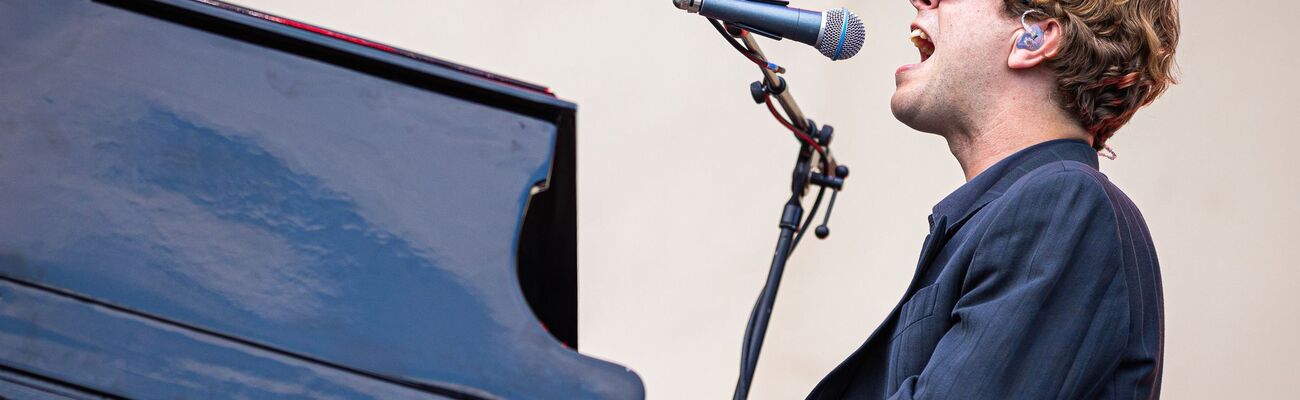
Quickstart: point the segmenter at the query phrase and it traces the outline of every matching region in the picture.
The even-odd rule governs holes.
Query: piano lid
[[[640,379],[624,367],[586,357],[561,345],[541,327],[520,293],[515,256],[531,190],[553,172],[557,143],[572,130],[572,105],[542,94],[493,84],[450,70],[185,0],[150,2],[61,0],[0,3],[0,87],[0,219],[0,298],[7,299],[0,317],[0,365],[70,385],[123,397],[192,398],[217,393],[258,398],[267,394],[354,397],[637,399],[645,397]]]

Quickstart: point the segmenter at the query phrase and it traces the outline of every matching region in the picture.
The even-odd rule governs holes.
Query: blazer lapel
[[[808,400],[838,398],[847,384],[854,376],[862,358],[872,358],[872,352],[878,352],[888,347],[878,341],[888,340],[896,324],[903,304],[920,288],[916,287],[928,266],[939,253],[949,237],[949,230],[946,217],[941,216],[936,219],[931,215],[931,230],[925,239],[922,252],[911,282],[904,295],[892,310],[884,323],[878,326],[862,345],[851,355],[831,372],[810,394]]]
[[[949,237],[948,221],[946,216],[940,216],[932,225],[931,233],[927,237],[923,247],[922,253],[915,270],[914,275],[904,298],[910,297],[913,292],[919,289],[920,281],[930,265],[940,252],[946,243]]]

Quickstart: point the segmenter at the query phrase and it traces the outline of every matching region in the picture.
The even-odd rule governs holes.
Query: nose
[[[927,9],[932,9],[938,7],[940,0],[910,0],[913,6],[919,11]]]

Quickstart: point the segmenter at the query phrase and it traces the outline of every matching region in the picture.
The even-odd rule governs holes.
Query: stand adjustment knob
[[[832,141],[834,133],[834,128],[829,125],[824,125],[822,129],[818,133],[817,137],[817,141],[823,146],[829,146]]]
[[[750,84],[750,91],[754,101],[758,104],[763,104],[767,101],[768,93],[766,86],[760,81],[757,81]]]
[[[821,225],[815,228],[815,235],[820,239],[824,239],[828,237],[830,233],[829,228],[825,225]]]

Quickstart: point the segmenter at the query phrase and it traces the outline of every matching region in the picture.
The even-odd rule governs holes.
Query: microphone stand
[[[760,64],[764,79],[751,85],[751,93],[757,103],[770,105],[770,99],[774,97],[790,120],[787,126],[800,138],[800,145],[792,175],[791,195],[783,207],[779,225],[780,231],[766,282],[756,302],[749,318],[742,350],[741,370],[733,396],[733,400],[745,400],[748,396],[775,300],[787,261],[815,216],[827,189],[833,190],[824,223],[815,230],[816,235],[823,239],[829,235],[828,221],[836,198],[848,174],[847,167],[837,165],[829,149],[834,129],[829,126],[818,128],[814,122],[806,117],[793,97],[785,80],[777,74],[780,68],[772,64],[762,65],[767,59],[753,36],[746,31],[732,28],[723,33],[740,39],[748,52],[747,56]],[[812,209],[805,220],[802,200],[811,184],[821,187]]]

